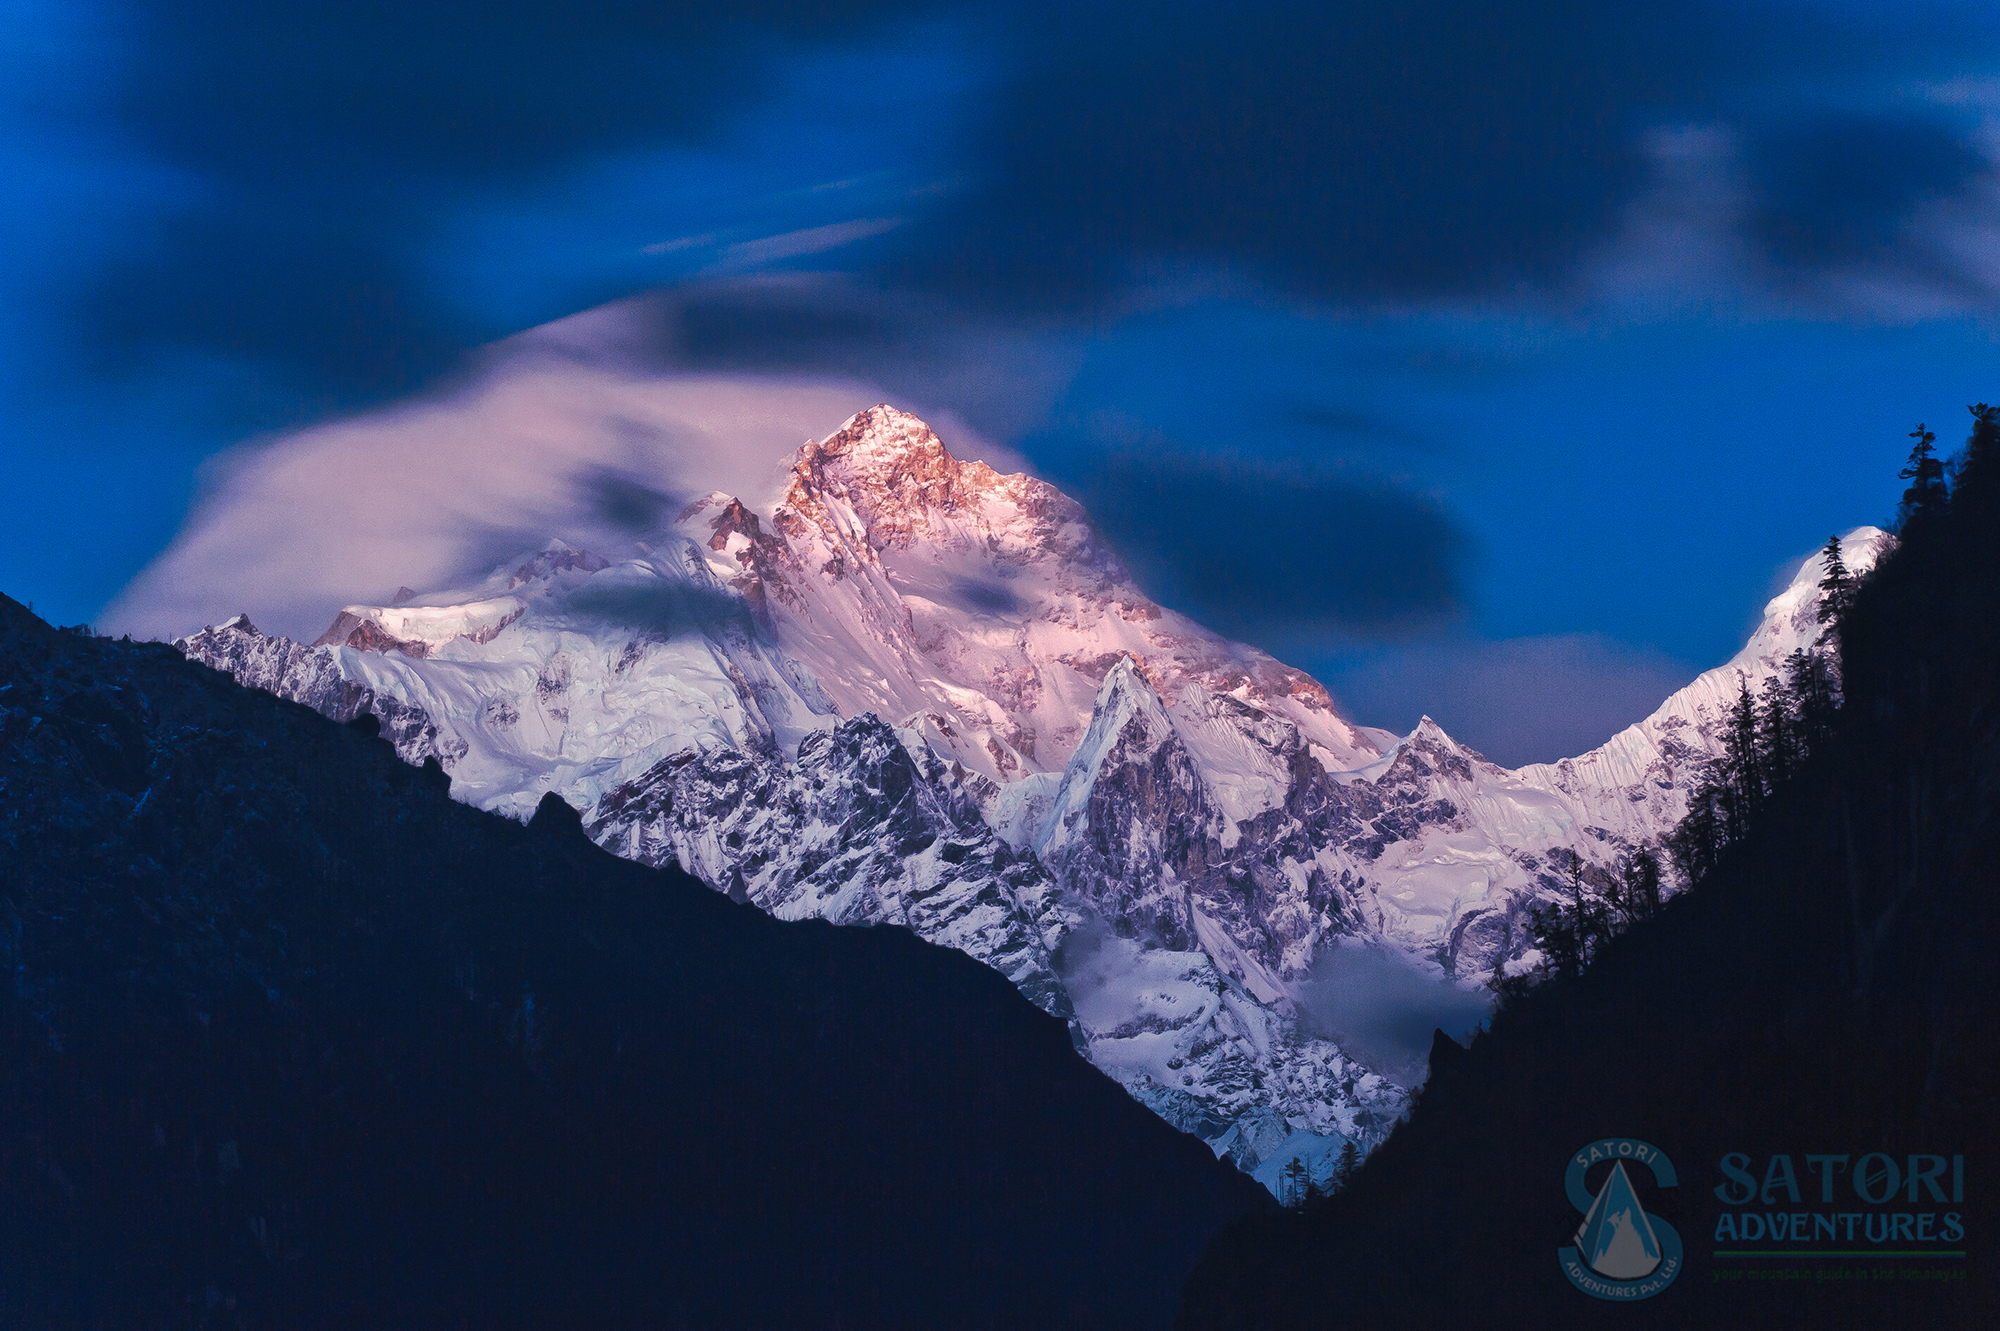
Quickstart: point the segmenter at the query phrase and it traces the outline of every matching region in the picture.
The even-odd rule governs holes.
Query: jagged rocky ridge
[[[1051,878],[1031,856],[1018,856],[989,829],[970,797],[912,732],[897,732],[870,713],[804,737],[794,760],[735,749],[678,752],[605,796],[591,813],[590,832],[600,845],[645,864],[679,863],[739,901],[749,901],[781,919],[824,918],[840,924],[897,923],[925,938],[977,957],[1005,975],[1042,1008],[1074,1025],[1075,1012],[1050,957],[1076,922]]]
[[[189,656],[337,717],[376,712],[410,762],[436,756],[459,799],[524,817],[549,790],[582,810],[599,843],[646,863],[677,862],[715,887],[784,917],[899,923],[988,962],[1071,1027],[1091,1058],[1149,1106],[1263,1176],[1296,1151],[1375,1139],[1403,1108],[1408,1088],[1350,1057],[1332,1018],[1311,1005],[1314,967],[1332,945],[1389,947],[1444,983],[1479,984],[1497,967],[1531,965],[1523,916],[1579,859],[1591,874],[1671,827],[1710,742],[1702,723],[1747,675],[1753,687],[1817,634],[1810,560],[1744,652],[1590,755],[1512,773],[1486,761],[1427,719],[1404,738],[1350,723],[1311,678],[1151,603],[1069,499],[1043,482],[955,459],[920,420],[877,406],[801,450],[781,500],[763,515],[720,493],[700,500],[628,558],[614,563],[560,543],[470,589],[345,608],[315,647],[263,635],[243,617],[181,641]],[[1865,569],[1886,537],[1866,527],[1847,538],[1848,564]]]

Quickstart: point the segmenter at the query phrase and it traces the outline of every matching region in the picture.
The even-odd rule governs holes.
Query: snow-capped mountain
[[[1343,718],[1318,682],[1255,649],[1231,643],[1149,600],[1092,530],[1081,507],[1046,482],[952,457],[925,423],[885,405],[857,414],[829,437],[803,447],[768,524],[726,495],[714,494],[692,506],[678,525],[706,551],[719,576],[769,617],[779,643],[818,678],[843,716],[870,712],[917,730],[941,756],[997,784],[1061,769],[1089,726],[1099,683],[1121,655],[1141,660],[1158,687],[1173,692],[1195,685],[1242,699],[1293,724],[1333,767],[1347,767],[1378,756],[1384,735],[1366,733]]]
[[[1601,867],[1673,825],[1706,739],[1700,717],[1814,637],[1815,559],[1771,606],[1749,648],[1600,749],[1564,763],[1507,772],[1457,744],[1428,718],[1404,738],[1351,723],[1312,678],[1150,602],[1069,498],[1042,481],[955,459],[921,420],[879,405],[799,451],[781,498],[763,513],[718,492],[616,563],[559,542],[467,589],[344,608],[313,646],[263,635],[243,616],[181,641],[188,655],[341,719],[373,711],[407,760],[440,762],[460,799],[525,817],[551,789],[580,809],[601,845],[651,864],[675,860],[717,888],[784,917],[898,923],[991,964],[1072,1027],[1081,1048],[1141,1100],[1251,1169],[1379,1133],[1401,1109],[1408,1089],[1354,1058],[1308,1017],[1314,966],[1339,941],[1392,947],[1416,969],[1474,984],[1523,950],[1522,915],[1579,858]],[[1886,537],[1864,528],[1846,539],[1849,566],[1865,569]]]

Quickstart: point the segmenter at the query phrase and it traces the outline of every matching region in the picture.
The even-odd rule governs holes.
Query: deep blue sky
[[[662,368],[849,375],[965,421],[1085,499],[1158,596],[1319,672],[1364,720],[1403,729],[1425,710],[1496,757],[1517,762],[1586,748],[1731,651],[1786,560],[1893,507],[1905,432],[1921,418],[1956,443],[1968,401],[1994,397],[2000,286],[2000,13],[1986,3],[1477,4],[1023,5],[86,4],[16,0],[0,13],[0,313],[0,588],[62,622],[90,621],[175,534],[208,459],[245,440],[435,390],[483,343],[618,297],[660,292]]]

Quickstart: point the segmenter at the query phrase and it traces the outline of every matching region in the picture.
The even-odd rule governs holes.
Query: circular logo
[[[1676,1230],[1664,1220],[1643,1210],[1628,1170],[1641,1165],[1650,1170],[1655,1186],[1666,1188],[1678,1186],[1674,1168],[1657,1146],[1630,1138],[1606,1138],[1583,1147],[1571,1156],[1565,1174],[1566,1194],[1584,1218],[1575,1236],[1575,1245],[1558,1249],[1559,1264],[1573,1285],[1593,1297],[1617,1302],[1650,1298],[1670,1286],[1682,1267],[1682,1243]],[[1591,1168],[1608,1161],[1610,1165],[1594,1197],[1585,1185]]]

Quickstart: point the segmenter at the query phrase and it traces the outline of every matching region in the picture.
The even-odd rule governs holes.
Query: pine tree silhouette
[[[1359,1165],[1359,1153],[1353,1139],[1345,1141],[1338,1155],[1334,1173],[1334,1185],[1336,1189],[1344,1188],[1353,1176]]]
[[[2000,406],[1978,403],[1967,407],[1973,418],[1973,426],[1965,448],[1957,460],[1952,490],[1953,502],[1969,504],[1975,509],[1982,510],[1992,507],[1992,491],[1998,483],[1995,478],[2000,469]]]
[[[1942,511],[1948,499],[1944,462],[1936,456],[1934,448],[1935,434],[1921,423],[1908,435],[1917,441],[1899,477],[1910,481],[1899,507],[1899,530]]]
[[[1851,603],[1856,581],[1844,562],[1839,535],[1830,535],[1828,542],[1821,552],[1825,573],[1818,585],[1820,597],[1817,613],[1818,623],[1836,625]]]
[[[1303,1207],[1308,1200],[1309,1172],[1302,1157],[1294,1156],[1285,1167],[1281,1175],[1281,1202],[1286,1208],[1295,1209]]]

